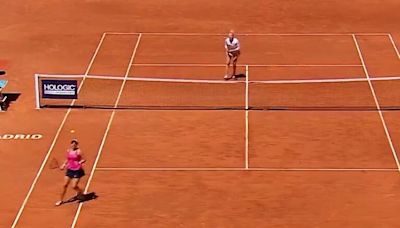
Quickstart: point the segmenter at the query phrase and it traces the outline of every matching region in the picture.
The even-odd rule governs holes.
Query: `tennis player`
[[[240,55],[240,44],[239,40],[235,37],[235,32],[231,29],[228,35],[228,38],[225,39],[226,60],[226,73],[224,79],[227,80],[231,79],[235,79],[236,75],[236,66],[238,58]],[[231,62],[232,64],[233,71],[231,76],[229,76],[229,69]]]
[[[60,200],[56,202],[56,206],[61,206],[64,202],[64,197],[66,193],[68,185],[72,182],[72,188],[77,192],[76,199],[82,198],[82,189],[78,186],[81,176],[82,178],[85,174],[81,164],[85,163],[82,153],[80,149],[78,140],[72,139],[70,148],[67,151],[66,158],[65,162],[60,166],[60,169],[63,170],[67,168]]]

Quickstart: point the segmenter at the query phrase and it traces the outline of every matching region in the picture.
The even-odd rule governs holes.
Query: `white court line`
[[[399,49],[398,49],[396,44],[391,34],[388,34],[388,36],[396,53],[398,58],[400,59],[400,56]]]
[[[246,71],[245,75],[246,79],[245,96],[245,169],[248,169],[249,167],[249,68],[247,65],[245,71]]]
[[[20,218],[33,191],[38,181],[39,177],[40,177],[47,162],[55,145],[63,127],[64,127],[66,121],[72,109],[68,109],[65,115],[64,116],[62,121],[57,130],[50,147],[46,154],[38,171],[35,177],[25,198],[13,222],[12,227],[13,228],[15,228],[18,223]],[[78,94],[82,86],[86,75],[89,73],[92,66],[96,57],[105,38],[105,33],[103,33],[98,45],[85,72],[85,75],[83,76],[83,80],[78,89]],[[77,101],[75,100],[71,101],[71,106]]]
[[[362,67],[362,65],[358,64],[240,64],[236,65],[239,67],[243,67],[247,66],[252,67]],[[224,67],[227,65],[223,64],[201,63],[135,63],[132,65],[136,66],[145,67]]]
[[[255,83],[276,84],[292,84],[313,83],[339,83],[344,82],[342,83],[351,82],[357,82],[378,81],[389,81],[400,80],[400,76],[390,76],[388,77],[378,77],[370,78],[368,79],[364,77],[362,78],[343,78],[323,79],[311,79],[291,80],[276,80],[254,81],[250,81],[250,83]]]
[[[106,32],[107,35],[136,35],[140,34],[144,35],[165,36],[227,36],[227,33],[191,33],[169,32],[139,32],[141,33],[135,32]],[[238,36],[352,36],[352,33],[237,33]],[[389,33],[358,33],[355,35],[366,36],[385,36]]]
[[[284,80],[255,80],[253,81],[249,80],[249,84],[255,83],[276,84],[290,84],[313,83],[336,83],[357,82],[378,81],[385,81],[400,80],[400,76],[390,76],[388,77],[376,77],[368,79],[366,77],[358,78],[338,78],[316,79],[302,79],[298,80],[294,79]],[[125,80],[129,81],[140,81],[159,82],[182,83],[199,83],[222,84],[229,84],[246,83],[245,81],[235,80],[237,81],[215,80],[189,79],[163,78],[151,78],[133,77],[129,77]],[[97,76],[93,75],[89,75],[85,76],[81,75],[52,75],[40,74],[40,77],[57,78],[81,78],[85,77],[87,79],[113,80],[124,80],[126,79],[123,77]]]
[[[339,83],[358,82],[365,82],[368,80],[365,78],[337,78],[339,79],[333,78],[335,79],[314,79],[294,80],[269,80],[261,81],[263,80],[257,81],[250,81],[250,83],[265,84],[300,84],[319,83]],[[378,80],[384,80],[382,79],[378,78],[380,79]]]
[[[84,191],[84,193],[87,193],[94,176],[98,162],[99,162],[108,134],[113,122],[116,111],[117,110],[113,110],[109,120],[107,126],[106,130],[104,134],[95,160]],[[124,80],[121,86],[116,100],[113,108],[117,108],[124,89],[130,70],[138,49],[141,39],[142,35],[140,33],[139,35],[132,53],[128,67],[126,71]],[[75,227],[82,209],[83,203],[80,203],[76,212],[72,223],[71,228]]]
[[[376,94],[375,90],[372,83],[370,79],[370,76],[368,71],[359,45],[357,40],[356,35],[353,35],[353,39],[356,46],[357,50],[361,63],[362,63],[366,78],[368,79],[368,83],[375,102],[384,130],[390,147],[392,152],[392,154],[398,168],[399,173],[400,171],[400,165],[396,150],[395,149],[385,120],[377,97]]]
[[[229,81],[221,79],[222,80],[211,80],[191,79],[179,79],[159,78],[142,78],[130,77],[125,80],[130,81],[138,81],[157,82],[184,83],[198,83],[217,84],[233,84],[244,83],[244,81],[235,80],[231,80]]]
[[[388,172],[396,172],[399,170],[396,168],[218,168],[214,167],[206,168],[195,167],[191,168],[186,167],[178,168],[180,167],[172,168],[168,167],[162,168],[146,168],[124,167],[126,168],[118,167],[99,167],[95,169],[98,171],[125,172],[126,171],[133,171],[131,172],[138,171],[272,171],[270,172],[279,171],[293,171],[297,172],[304,171],[327,172],[358,172],[362,171],[381,172],[379,171]]]

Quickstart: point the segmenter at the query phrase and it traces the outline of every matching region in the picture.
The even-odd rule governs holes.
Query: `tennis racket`
[[[50,160],[49,164],[49,168],[52,169],[58,169],[60,166],[59,161],[55,158],[54,157]]]

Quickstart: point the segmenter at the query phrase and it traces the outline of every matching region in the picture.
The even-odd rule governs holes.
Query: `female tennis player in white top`
[[[225,39],[226,59],[226,73],[224,79],[227,80],[231,79],[235,79],[236,71],[236,66],[238,58],[240,54],[240,44],[239,40],[235,37],[235,34],[233,30],[230,30],[229,35],[228,33],[228,38]],[[232,63],[233,71],[231,76],[229,76],[229,68],[231,63]]]

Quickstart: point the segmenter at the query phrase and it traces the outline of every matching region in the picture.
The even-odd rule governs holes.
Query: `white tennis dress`
[[[240,43],[238,39],[237,38],[233,38],[232,43],[229,37],[225,39],[225,47],[228,51],[229,52],[236,52],[240,50]]]

